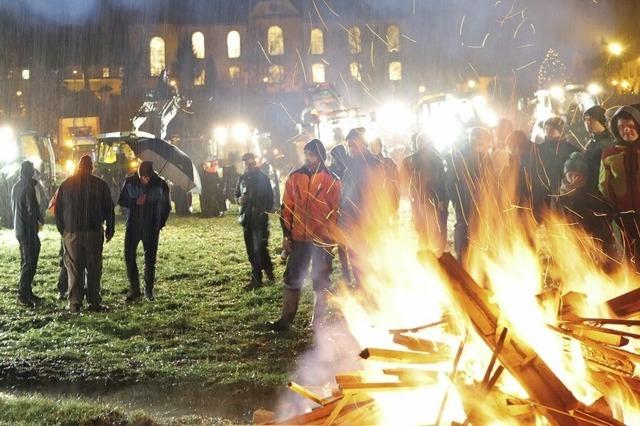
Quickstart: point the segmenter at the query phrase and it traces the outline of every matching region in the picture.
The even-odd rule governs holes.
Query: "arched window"
[[[227,35],[227,44],[228,58],[233,59],[240,58],[241,54],[241,40],[240,35],[238,31],[232,30]]]
[[[284,77],[284,67],[281,65],[271,65],[269,68],[269,75],[267,79],[268,83],[280,83],[283,81]]]
[[[402,66],[401,62],[397,61],[394,61],[389,63],[389,80],[394,81],[398,81],[402,79]]]
[[[361,81],[362,77],[361,76],[361,67],[360,63],[356,62],[352,62],[351,64],[350,62],[350,74],[353,79],[357,81]]]
[[[325,81],[325,65],[321,63],[316,63],[312,65],[312,79],[314,83],[324,83]]]
[[[206,83],[206,70],[204,69],[200,69],[196,76],[194,78],[194,86],[204,86]]]
[[[192,48],[194,55],[196,59],[205,59],[205,38],[203,33],[198,31],[192,34]]]
[[[361,33],[359,27],[354,26],[348,29],[348,41],[350,53],[355,54],[361,53]]]
[[[386,38],[387,42],[387,46],[388,52],[396,52],[400,51],[400,31],[398,26],[394,25],[390,25],[387,29]]]
[[[311,32],[310,54],[315,55],[320,55],[324,54],[324,36],[322,30],[318,28],[314,28]]]
[[[228,74],[230,81],[234,82],[240,79],[240,73],[241,72],[240,67],[236,66],[230,66],[228,70]]]
[[[165,41],[160,37],[155,37],[151,38],[150,45],[150,54],[149,58],[150,64],[150,74],[152,77],[156,77],[160,75],[162,71],[166,68],[165,47]]]
[[[283,33],[282,29],[278,26],[271,26],[268,30],[267,39],[268,37],[268,54],[272,56],[279,56],[284,54],[284,40]]]

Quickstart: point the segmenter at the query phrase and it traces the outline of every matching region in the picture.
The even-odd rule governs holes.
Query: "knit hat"
[[[543,127],[549,127],[553,129],[555,129],[561,132],[564,130],[565,124],[564,120],[560,117],[551,117],[545,121]]]
[[[605,115],[605,109],[599,105],[594,105],[586,110],[583,115],[584,118],[588,117],[587,116],[591,117],[595,119],[604,126],[606,126],[606,122],[607,122]]]
[[[317,156],[323,162],[325,161],[327,156],[325,147],[321,141],[317,139],[313,139],[305,145],[304,150],[309,152]]]
[[[30,161],[27,160],[21,163],[20,176],[27,179],[33,178],[35,171],[34,164]]]
[[[583,153],[579,152],[573,152],[564,165],[564,173],[572,172],[576,172],[586,174],[588,167],[584,157]]]
[[[139,166],[138,171],[138,175],[141,177],[148,177],[152,176],[153,172],[153,162],[151,161],[143,161]]]

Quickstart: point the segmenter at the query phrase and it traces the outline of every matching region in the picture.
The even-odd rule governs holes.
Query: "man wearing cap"
[[[15,235],[19,243],[21,262],[21,269],[17,300],[19,304],[32,308],[41,299],[32,293],[32,283],[36,272],[41,245],[38,234],[44,220],[36,195],[36,189],[37,181],[33,179],[35,172],[33,163],[25,160],[21,165],[19,181],[12,188],[11,195]]]
[[[326,308],[327,292],[329,288],[333,257],[331,251],[334,245],[334,234],[337,221],[341,187],[339,179],[325,167],[326,149],[320,140],[314,139],[304,146],[305,165],[292,172],[287,178],[283,200],[282,221],[284,235],[283,248],[289,254],[284,279],[283,305],[281,319],[269,325],[273,330],[281,331],[289,329],[296,315],[302,287],[311,263],[311,277],[315,295],[312,323],[314,327],[321,324]]]
[[[589,137],[585,149],[584,158],[587,167],[586,178],[586,185],[585,189],[592,194],[600,194],[598,186],[599,174],[602,154],[604,150],[614,145],[614,140],[606,125],[605,109],[599,105],[595,105],[585,111],[583,117],[586,129],[589,133]]]
[[[561,117],[551,117],[544,122],[545,137],[542,143],[532,145],[527,172],[531,179],[533,210],[534,215],[537,220],[541,220],[551,205],[552,197],[558,193],[563,175],[564,164],[572,153],[578,150],[566,140],[564,133],[565,123]]]
[[[165,225],[171,209],[169,188],[167,184],[153,169],[153,163],[149,161],[144,161],[140,165],[137,173],[127,177],[120,193],[118,204],[127,210],[124,246],[124,255],[130,287],[126,299],[129,303],[141,298],[139,273],[136,260],[136,252],[138,245],[142,242],[144,253],[144,268],[145,296],[150,300],[154,299],[154,290],[157,255],[160,231]]]
[[[102,311],[100,288],[101,284],[103,243],[112,239],[115,229],[114,205],[107,183],[92,174],[93,162],[90,156],[85,155],[79,161],[76,173],[63,181],[58,190],[55,212],[57,227],[63,238],[64,250],[64,262],[69,276],[69,308],[72,313],[79,313],[84,299],[83,274],[86,274],[86,296],[90,311]]]
[[[251,153],[245,153],[242,158],[245,166],[245,173],[240,177],[236,189],[236,198],[240,208],[239,223],[242,224],[247,254],[252,267],[252,273],[250,282],[245,288],[250,291],[263,285],[263,270],[270,281],[274,280],[273,267],[268,249],[269,229],[269,220],[268,213],[272,211],[274,204],[272,187],[268,177],[258,168],[255,156]]]

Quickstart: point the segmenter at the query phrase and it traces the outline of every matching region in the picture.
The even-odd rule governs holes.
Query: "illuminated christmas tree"
[[[566,74],[567,70],[565,65],[556,51],[552,49],[549,49],[542,64],[539,69],[538,78],[538,84],[540,89],[547,89],[552,86],[557,85],[565,86],[566,82]]]

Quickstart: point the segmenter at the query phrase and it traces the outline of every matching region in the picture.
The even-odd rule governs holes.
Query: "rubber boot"
[[[275,331],[288,331],[291,327],[296,315],[298,308],[300,297],[300,291],[296,290],[284,289],[283,296],[283,304],[281,318],[277,321],[268,323],[269,328]]]
[[[311,326],[315,329],[321,327],[324,323],[327,305],[327,294],[325,290],[314,291],[314,304],[312,317],[311,322]]]

